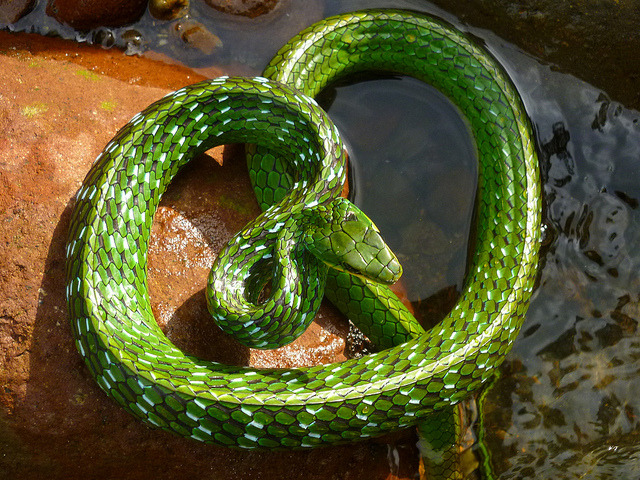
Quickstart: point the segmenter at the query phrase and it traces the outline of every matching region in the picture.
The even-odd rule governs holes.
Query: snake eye
[[[345,221],[348,222],[353,221],[357,221],[358,219],[355,213],[351,212],[349,212],[345,217]]]

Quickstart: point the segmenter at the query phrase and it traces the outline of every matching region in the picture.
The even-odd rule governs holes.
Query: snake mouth
[[[370,259],[366,269],[367,275],[370,279],[380,283],[390,285],[396,283],[402,275],[403,270],[399,261],[388,245],[384,241],[381,234],[373,224],[366,232],[364,236],[361,249],[370,251]]]
[[[388,262],[381,271],[376,278],[382,283],[389,285],[395,284],[401,277],[403,272],[403,268],[395,255],[391,254],[393,255],[393,259]]]
[[[375,261],[376,265],[375,270],[373,265],[369,264],[366,272],[359,268],[347,263],[344,263],[338,266],[331,265],[338,270],[341,270],[347,273],[382,284],[391,285],[397,282],[400,278],[403,272],[402,266],[394,255],[389,251],[392,257],[390,261],[384,265],[380,264],[377,260]]]

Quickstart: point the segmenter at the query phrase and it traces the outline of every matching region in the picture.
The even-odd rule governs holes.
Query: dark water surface
[[[232,73],[258,74],[280,45],[303,27],[328,15],[370,6],[405,7],[435,13],[477,37],[504,65],[520,92],[536,132],[544,183],[545,229],[540,278],[523,329],[492,387],[485,392],[481,406],[482,421],[477,423],[478,455],[500,479],[638,479],[640,475],[640,338],[637,331],[640,314],[640,114],[610,100],[606,93],[540,62],[488,32],[460,25],[455,18],[427,3],[415,1],[351,1],[290,2],[290,13],[271,19],[239,23],[217,14],[204,14],[197,20],[213,25],[225,48],[210,56],[181,45],[148,16],[138,25],[109,33],[91,33],[96,39],[122,45],[124,32],[130,32],[129,50],[153,48],[197,68],[212,64],[226,64]],[[468,127],[451,103],[431,88],[411,79],[371,77],[366,81],[326,90],[321,98],[345,136],[352,155],[352,196],[379,226],[404,263],[409,298],[419,303],[444,291],[459,289],[463,280],[476,182],[475,152]],[[28,17],[18,28],[28,29]],[[199,15],[194,2],[193,16]]]
[[[464,275],[477,180],[477,158],[470,129],[454,105],[434,88],[410,77],[370,77],[366,79],[355,79],[324,90],[318,100],[329,113],[341,131],[350,153],[350,196],[383,231],[385,240],[399,257],[404,267],[403,280],[410,301],[419,302],[452,285],[460,289]]]

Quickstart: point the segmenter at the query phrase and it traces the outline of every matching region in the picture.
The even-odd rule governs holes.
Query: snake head
[[[402,268],[397,258],[384,241],[377,227],[361,210],[348,200],[343,198],[337,198],[327,206],[316,207],[306,210],[311,218],[306,227],[305,240],[308,250],[321,260],[333,268],[370,279],[379,283],[392,284],[398,280],[402,273]]]

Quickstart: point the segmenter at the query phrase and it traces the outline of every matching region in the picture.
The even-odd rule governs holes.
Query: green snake
[[[78,349],[99,386],[129,412],[156,427],[208,443],[245,448],[303,448],[359,440],[413,425],[436,410],[457,403],[489,378],[507,354],[522,324],[533,287],[539,249],[541,194],[531,126],[517,91],[495,58],[464,34],[440,20],[421,14],[390,10],[372,10],[330,17],[304,30],[281,49],[264,72],[264,78],[218,78],[182,88],[153,104],[126,124],[100,154],[77,193],[67,248],[67,296],[72,328]],[[453,310],[436,326],[425,333],[387,287],[401,271],[372,224],[352,204],[338,198],[345,176],[345,150],[329,118],[311,99],[329,83],[355,72],[371,70],[407,74],[429,83],[448,96],[468,119],[476,142],[479,164],[475,244],[462,292]],[[215,318],[248,344],[263,347],[290,342],[300,331],[293,321],[309,322],[323,292],[383,348],[377,353],[340,363],[293,369],[260,369],[220,364],[185,355],[163,335],[152,314],[146,284],[146,255],[152,220],[160,199],[171,180],[190,159],[212,146],[235,142],[257,144],[248,156],[250,175],[264,213],[231,240],[215,262],[207,289],[208,306]],[[252,342],[249,336],[264,326],[269,333]]]

